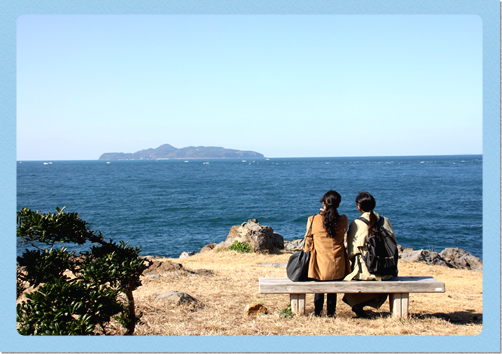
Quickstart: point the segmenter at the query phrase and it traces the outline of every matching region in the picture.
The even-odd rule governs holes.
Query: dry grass
[[[169,259],[183,264],[184,269],[195,271],[203,269],[212,270],[213,274],[195,274],[181,270],[167,272],[157,279],[143,279],[143,285],[135,291],[137,309],[143,312],[143,325],[137,326],[136,335],[164,335],[169,336],[192,335],[415,335],[478,335],[482,329],[482,273],[427,265],[423,263],[400,263],[400,275],[431,276],[446,284],[446,292],[442,294],[410,294],[410,315],[409,319],[395,320],[390,315],[388,301],[378,310],[372,309],[372,319],[354,319],[350,307],[341,301],[343,294],[338,295],[337,315],[335,319],[326,317],[296,316],[292,318],[281,317],[278,313],[289,305],[289,296],[285,294],[258,294],[258,281],[259,277],[277,277],[286,276],[285,268],[264,266],[259,263],[286,263],[291,253],[284,252],[278,255],[243,254],[232,251],[214,251],[182,259]],[[170,305],[167,301],[155,300],[156,296],[171,291],[183,291],[200,301],[199,305]],[[244,311],[246,305],[257,302],[267,306],[268,314],[247,317]],[[307,294],[306,314],[313,311],[313,294]]]

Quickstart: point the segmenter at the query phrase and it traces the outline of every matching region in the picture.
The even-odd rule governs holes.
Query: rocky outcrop
[[[236,241],[249,244],[253,252],[262,253],[267,253],[274,252],[281,248],[284,248],[284,242],[283,238],[280,234],[274,233],[272,227],[262,225],[255,219],[249,219],[248,221],[238,225],[232,226],[225,241],[215,246],[215,249],[224,249],[229,247]]]
[[[279,234],[274,232],[273,235],[273,243],[276,248],[280,249],[284,249],[284,240],[282,236],[282,235]]]
[[[398,248],[400,253],[399,255],[400,259],[407,261],[414,262],[422,261],[428,264],[444,266],[457,269],[466,269],[476,271],[482,271],[482,260],[463,250],[458,248],[447,248],[439,253],[434,251],[424,250],[414,250],[410,248],[404,248],[400,246]]]
[[[205,269],[201,269],[191,270],[183,267],[183,265],[179,263],[175,263],[168,260],[164,261],[159,261],[155,260],[150,263],[148,268],[144,270],[142,274],[146,279],[150,280],[157,279],[161,278],[170,272],[178,271],[182,274],[195,274],[205,276],[210,276],[215,273],[211,270]]]
[[[288,251],[300,250],[304,248],[305,239],[297,239],[290,241],[284,241],[282,235],[274,232],[271,226],[262,225],[255,219],[250,219],[240,225],[232,226],[227,236],[226,240],[218,244],[212,243],[205,246],[200,250],[200,254],[214,250],[228,249],[235,241],[249,244],[253,252],[262,253],[268,253],[275,252],[280,249]],[[447,248],[440,252],[422,249],[416,250],[398,245],[399,257],[402,261],[409,262],[424,262],[431,265],[435,265],[444,266],[457,269],[466,269],[476,271],[482,271],[483,267],[483,263],[481,259],[459,248]],[[195,255],[195,252],[183,252],[179,258],[182,258]]]
[[[438,252],[430,251],[421,249],[423,250],[416,250],[418,251],[412,250],[405,253],[401,253],[400,258],[408,261],[413,262],[423,261],[428,264],[439,265],[444,266],[448,266],[447,262],[440,256]]]
[[[402,261],[417,262],[424,262],[431,265],[435,265],[444,266],[457,269],[466,269],[476,271],[482,271],[483,267],[482,260],[479,258],[459,248],[447,248],[440,252],[439,253],[434,251],[421,249],[420,250],[416,250],[398,245],[399,257]],[[291,251],[302,249],[304,248],[304,239],[298,239],[291,241],[284,241],[284,250]]]
[[[473,270],[478,271],[482,271],[483,267],[482,260],[479,258],[472,255],[464,250],[457,248],[447,248],[441,252],[440,255],[449,265],[455,268],[460,268]]]
[[[284,241],[284,249],[293,251],[294,250],[300,250],[304,248],[305,240],[306,239],[295,239],[297,240],[289,241]]]

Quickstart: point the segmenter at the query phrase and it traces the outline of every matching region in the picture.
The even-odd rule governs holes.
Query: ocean
[[[405,247],[440,251],[448,247],[459,247],[482,259],[482,155],[450,156],[295,158],[277,158],[244,160],[222,159],[99,161],[17,161],[17,210],[24,207],[43,212],[56,212],[55,207],[66,207],[65,211],[76,212],[95,230],[100,230],[105,237],[116,241],[123,240],[134,246],[141,246],[141,255],[177,257],[184,251],[199,251],[205,244],[224,241],[231,227],[256,218],[261,224],[270,226],[287,241],[303,237],[308,216],[318,213],[321,206],[320,197],[332,188],[343,196],[339,211],[351,220],[360,216],[354,200],[359,191],[367,191],[374,195],[377,204],[374,210],[390,219],[399,244]],[[23,246],[18,246],[18,255],[23,251]],[[71,250],[80,250],[72,245]]]

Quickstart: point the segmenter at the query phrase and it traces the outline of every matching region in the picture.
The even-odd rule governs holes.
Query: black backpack
[[[368,251],[364,258],[368,271],[373,274],[384,275],[390,275],[397,276],[398,271],[397,267],[398,261],[398,252],[396,240],[387,230],[383,228],[384,222],[384,217],[380,217],[379,221],[371,231],[367,239],[367,245]],[[369,221],[361,217],[357,218],[369,225]]]

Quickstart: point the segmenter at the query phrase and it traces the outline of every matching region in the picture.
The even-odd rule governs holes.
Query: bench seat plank
[[[295,294],[318,293],[417,293],[445,293],[445,283],[436,280],[432,277],[416,277],[398,277],[385,281],[321,281],[293,282],[287,278],[259,278],[259,292],[269,294]]]

